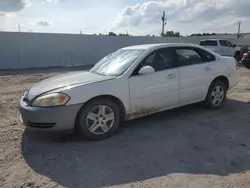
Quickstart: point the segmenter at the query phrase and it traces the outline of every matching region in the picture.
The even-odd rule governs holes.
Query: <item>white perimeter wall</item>
[[[78,34],[55,34],[33,33],[0,32],[0,69],[20,69],[27,68],[50,67],[54,67],[72,65],[84,66],[85,65],[93,65],[100,59],[109,53],[114,51],[122,47],[133,45],[150,43],[181,42],[198,43],[203,38],[207,38],[209,37],[145,37],[135,36],[133,37],[123,36],[124,37],[114,36],[82,35]],[[250,45],[250,39],[235,39],[229,36],[216,36],[218,38],[228,38],[233,43],[239,45]],[[209,38],[215,38],[214,36]]]

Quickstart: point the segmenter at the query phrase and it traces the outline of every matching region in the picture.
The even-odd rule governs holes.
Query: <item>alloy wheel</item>
[[[107,133],[113,126],[114,124],[115,116],[113,110],[109,107],[105,105],[98,105],[90,110],[86,117],[86,124],[89,131],[94,134],[99,135]]]
[[[211,93],[212,101],[213,104],[217,106],[219,106],[222,102],[224,100],[225,94],[224,87],[220,85],[216,85],[218,86],[215,86]]]

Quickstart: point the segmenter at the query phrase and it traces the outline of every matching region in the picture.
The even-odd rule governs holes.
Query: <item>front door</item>
[[[178,71],[175,64],[174,60],[174,56],[170,48],[166,48],[155,51],[150,54],[141,62],[132,75],[129,79],[130,94],[131,104],[131,110],[133,114],[148,113],[152,112],[159,109],[177,104],[179,100],[179,78]],[[150,73],[141,75],[138,73],[140,68],[148,65],[154,68],[155,72]]]
[[[225,40],[219,40],[221,47],[222,51],[222,55],[225,56],[229,56],[233,57],[234,55],[234,51],[233,46],[229,41]]]

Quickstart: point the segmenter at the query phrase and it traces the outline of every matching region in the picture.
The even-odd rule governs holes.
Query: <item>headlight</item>
[[[51,94],[46,94],[41,96],[36,99],[35,100],[32,104],[32,106],[41,107],[46,107],[61,106],[66,104],[70,99],[71,98],[67,95],[62,93],[53,93]]]

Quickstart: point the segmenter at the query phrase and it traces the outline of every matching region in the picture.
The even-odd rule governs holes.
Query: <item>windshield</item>
[[[89,72],[90,72],[103,75],[112,76],[118,76],[123,74],[135,61],[138,58],[142,55],[145,50],[143,49],[121,49],[117,51],[111,54],[110,54],[102,59],[97,63],[95,65]]]

